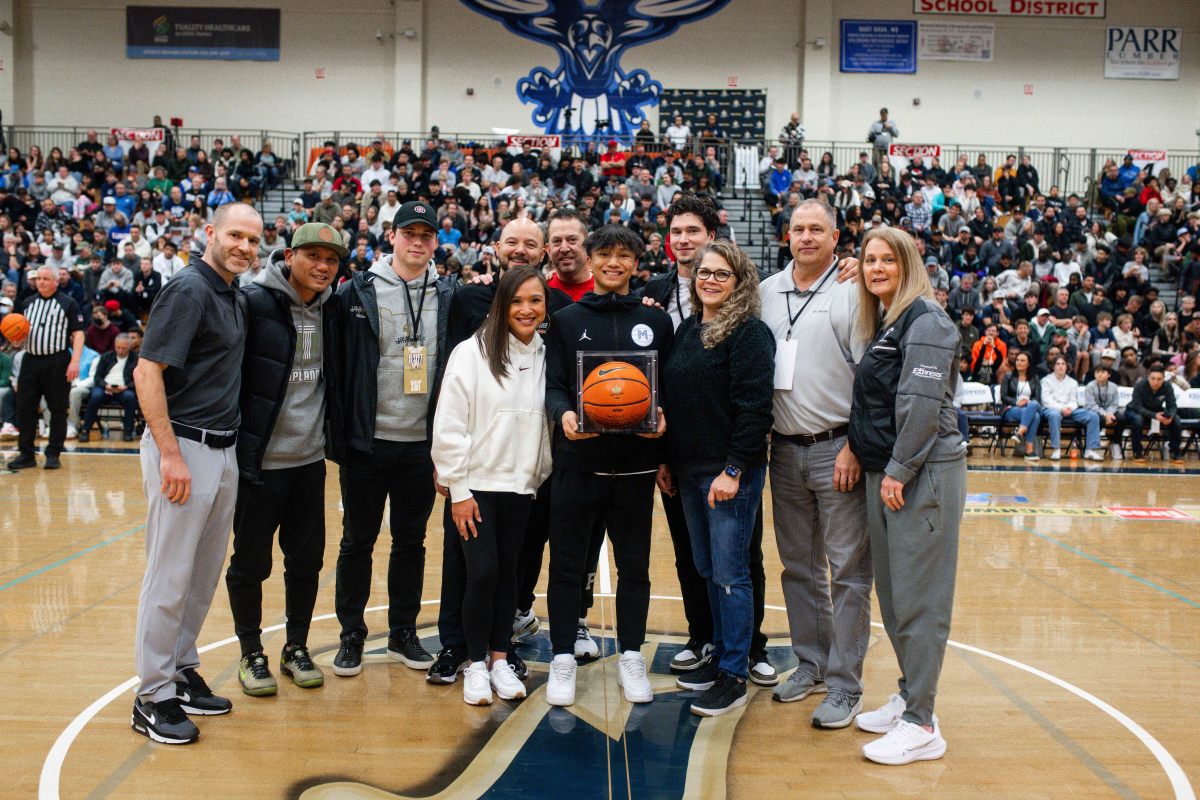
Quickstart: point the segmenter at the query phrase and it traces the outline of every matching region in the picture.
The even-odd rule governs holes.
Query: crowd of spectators
[[[917,157],[898,169],[874,147],[866,147],[854,164],[836,165],[832,153],[810,154],[795,114],[758,164],[762,189],[777,236],[778,258],[762,272],[782,268],[788,256],[786,233],[791,211],[803,198],[824,198],[837,212],[840,254],[855,255],[865,232],[880,224],[900,227],[914,236],[939,300],[959,324],[964,344],[963,377],[998,387],[1023,351],[1039,375],[1050,374],[1057,356],[1066,358],[1071,379],[1086,383],[1101,362],[1113,366],[1113,382],[1130,386],[1157,362],[1176,386],[1199,385],[1200,320],[1194,301],[1200,282],[1200,164],[1179,178],[1112,162],[1097,181],[1096,205],[1042,184],[1029,159],[1009,155],[1000,166],[962,156],[949,168]],[[694,133],[680,122],[659,139],[645,125],[628,146],[613,141],[563,149],[465,147],[435,131],[428,138],[394,143],[379,138],[361,145],[326,142],[299,180],[285,212],[266,213],[260,261],[289,242],[293,230],[308,221],[328,222],[340,231],[351,254],[341,267],[340,281],[389,252],[389,222],[403,202],[421,198],[438,210],[438,271],[463,284],[496,268],[495,244],[505,223],[518,216],[541,220],[570,207],[594,226],[625,224],[647,244],[637,283],[670,269],[664,210],[680,191],[710,195],[721,207],[725,139],[718,126]],[[143,144],[129,148],[92,131],[70,151],[9,148],[0,179],[0,232],[5,250],[0,315],[33,291],[32,271],[43,264],[58,269],[61,289],[75,299],[91,321],[85,334],[89,353],[110,353],[120,332],[137,335],[157,292],[205,245],[204,225],[218,206],[232,202],[260,204],[266,190],[284,185],[286,166],[265,140],[255,153],[234,135],[206,150],[195,136],[185,145],[169,134],[153,154]],[[79,409],[92,375],[83,370],[72,407],[72,428],[84,429]],[[10,398],[0,405],[0,438],[14,435]],[[899,129],[883,115],[872,127],[874,145]],[[0,386],[8,387],[13,358],[0,357]],[[1151,278],[1178,288],[1164,302]],[[722,208],[720,237],[737,238]]]

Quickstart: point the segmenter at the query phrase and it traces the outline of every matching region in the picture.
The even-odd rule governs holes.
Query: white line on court
[[[612,595],[612,590],[610,569],[608,561],[608,553],[607,536],[604,536],[599,553],[598,566],[598,578],[600,586],[600,593],[603,595]]]
[[[1169,751],[1148,732],[1124,713],[1088,692],[1062,679],[1019,661],[967,644],[949,640],[947,645],[1011,666],[1047,681],[1081,698],[1118,722],[1139,740],[1159,762],[1172,786],[1176,800],[1196,800],[1196,795],[1185,773]],[[39,780],[39,800],[60,800],[59,787],[63,763],[72,744],[87,724],[109,704],[137,686],[137,678],[131,678],[108,692],[86,708],[60,734],[46,757]],[[601,591],[597,597],[613,597],[608,582],[606,542],[601,548],[600,571]],[[202,646],[198,652],[203,653],[238,641],[236,636]],[[681,597],[652,595],[651,600],[682,601]],[[313,617],[313,623],[334,618],[336,613]],[[285,623],[264,629],[264,634],[286,628]],[[786,607],[766,604],[765,609],[786,612]],[[375,606],[365,610],[371,612],[386,610],[388,606]],[[422,600],[421,605],[437,604],[439,599]],[[871,622],[872,626],[882,628],[881,623]]]

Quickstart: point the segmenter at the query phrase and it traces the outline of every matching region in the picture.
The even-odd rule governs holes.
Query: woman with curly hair
[[[689,286],[692,312],[678,328],[662,373],[662,394],[671,423],[667,431],[668,466],[660,467],[659,484],[666,492],[673,485],[680,491],[696,569],[706,581],[713,622],[713,658],[704,666],[677,680],[682,688],[702,691],[690,710],[698,716],[719,716],[745,704],[751,642],[754,629],[754,602],[750,570],[750,544],[765,479],[768,437],[773,421],[774,337],[761,319],[757,269],[749,257],[728,240],[716,240],[700,250]]]

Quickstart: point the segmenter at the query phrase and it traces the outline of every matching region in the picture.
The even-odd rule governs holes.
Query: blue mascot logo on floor
[[[657,104],[663,86],[640,68],[625,73],[619,62],[625,50],[670,36],[682,25],[709,16],[724,7],[730,0],[462,0],[468,8],[501,22],[511,33],[555,48],[561,62],[554,71],[538,66],[517,82],[517,96],[523,103],[535,105],[532,120],[547,133],[597,140],[612,138],[628,142],[645,117],[644,108]]]

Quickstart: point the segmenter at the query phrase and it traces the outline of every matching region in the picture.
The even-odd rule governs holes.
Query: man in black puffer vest
[[[277,528],[284,557],[287,636],[280,658],[281,670],[301,688],[322,686],[324,677],[308,655],[307,638],[316,598],[325,544],[324,518],[325,458],[332,442],[327,433],[337,413],[337,367],[332,285],[340,260],[348,255],[337,230],[324,223],[308,223],[294,233],[291,248],[273,251],[265,267],[246,290],[248,323],[240,400],[241,420],[236,447],[240,477],[234,521],[234,549],[226,577],[235,629],[242,651],[238,677],[246,695],[271,696],[278,690],[261,643],[262,585],[271,572],[273,534]]]

